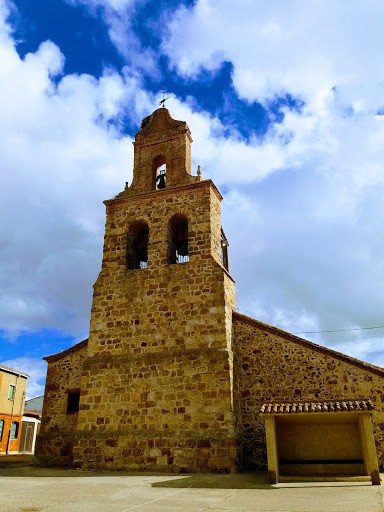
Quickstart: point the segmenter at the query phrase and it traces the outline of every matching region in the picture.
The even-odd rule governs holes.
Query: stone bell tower
[[[231,471],[238,465],[234,428],[232,348],[231,344],[232,312],[235,307],[234,284],[227,267],[226,242],[221,226],[220,213],[221,195],[211,180],[201,180],[200,173],[196,176],[191,175],[191,135],[186,122],[173,120],[166,108],[159,108],[143,121],[134,143],[134,168],[132,184],[115,198],[106,201],[106,224],[102,270],[95,284],[87,355],[83,369],[77,429],[74,438],[74,460],[80,465],[91,467],[171,471]]]

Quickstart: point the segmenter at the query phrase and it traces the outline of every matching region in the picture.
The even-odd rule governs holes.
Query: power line
[[[33,395],[29,393],[25,392],[25,395],[28,400],[32,399],[37,398],[36,395]]]
[[[328,333],[348,332],[357,331],[367,330],[380,329],[384,329],[384,325],[380,326],[375,326],[356,328],[347,329],[331,330],[311,331],[306,331],[293,333],[291,333],[296,335],[301,334],[307,334]]]

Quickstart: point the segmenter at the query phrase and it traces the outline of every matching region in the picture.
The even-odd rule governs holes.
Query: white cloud
[[[231,270],[237,281],[237,294],[240,311],[293,332],[381,325],[384,239],[380,236],[384,219],[383,194],[384,126],[382,116],[375,115],[382,105],[382,68],[377,64],[383,49],[376,20],[380,21],[380,5],[350,3],[347,9],[330,2],[286,3],[261,3],[256,10],[254,0],[216,3],[204,0],[190,10],[181,9],[170,25],[170,38],[163,46],[180,72],[190,76],[202,65],[214,70],[225,57],[234,64],[234,82],[240,96],[248,99],[271,100],[283,90],[306,100],[301,112],[285,112],[284,122],[272,124],[264,138],[245,143],[234,128],[226,137],[220,121],[208,113],[196,113],[190,101],[183,103],[172,97],[168,104],[173,117],[188,121],[193,137],[193,173],[200,163],[204,178],[212,178],[221,189],[229,188],[223,203],[223,224],[230,243]],[[0,212],[3,223],[0,236],[0,278],[4,292],[0,310],[0,323],[12,332],[50,327],[86,336],[92,288],[100,264],[104,219],[102,201],[120,191],[131,176],[133,151],[129,139],[120,136],[115,126],[125,115],[139,127],[140,120],[157,106],[153,96],[144,91],[137,73],[127,66],[122,76],[108,69],[99,80],[86,75],[61,76],[64,56],[52,42],[45,42],[36,53],[20,60],[6,26],[0,28],[0,108],[2,115],[0,146],[3,167]],[[373,347],[380,338],[380,331],[363,335],[307,336],[376,363],[384,359]],[[81,1],[89,5],[106,7],[111,38],[122,48],[133,32],[121,24],[134,2]],[[129,63],[142,69],[141,57],[151,66],[156,64],[146,54],[140,55],[141,41],[131,40]],[[360,20],[366,33],[366,38],[358,38]]]
[[[141,119],[150,101],[145,94],[135,94],[140,87],[138,78],[127,71],[122,76],[107,70],[99,80],[87,75],[73,75],[61,76],[64,58],[57,46],[47,40],[34,54],[28,54],[22,61],[14,49],[14,42],[3,26],[0,39],[0,52],[3,58],[0,70],[0,108],[2,115],[0,134],[0,151],[2,163],[0,216],[2,223],[0,238],[0,277],[2,288],[0,323],[9,334],[48,327],[87,335],[92,287],[100,265],[104,222],[103,200],[121,191],[131,175],[133,158],[130,138],[119,136],[118,125],[129,102],[133,119]]]
[[[21,357],[10,360],[1,361],[2,364],[8,367],[27,374],[29,376],[27,380],[26,398],[27,400],[44,394],[44,385],[46,374],[47,364],[45,361],[28,357]]]
[[[349,101],[369,96],[373,102],[382,100],[382,83],[366,80],[373,75],[382,75],[381,57],[384,42],[381,36],[381,22],[384,12],[383,4],[374,0],[363,3],[353,0],[346,4],[342,2],[309,0],[303,4],[300,0],[267,2],[256,2],[252,0],[241,0],[235,3],[230,0],[198,0],[191,9],[179,8],[170,24],[170,33],[163,43],[163,48],[179,71],[188,76],[195,74],[201,66],[210,69],[217,67],[224,58],[234,64],[234,83],[241,96],[252,100],[270,98],[277,92],[287,91],[308,101],[320,90],[326,90],[335,85],[342,87]],[[357,90],[364,84],[363,90]]]
[[[376,115],[383,105],[384,71],[380,61],[384,48],[381,23],[384,6],[378,2],[299,2],[271,2],[199,0],[191,9],[179,8],[170,25],[170,33],[163,46],[174,66],[186,77],[195,76],[201,68],[215,69],[225,60],[232,62],[234,85],[240,97],[250,101],[261,101],[268,109],[268,102],[286,92],[305,101],[301,112],[286,110],[284,122],[270,126],[264,141],[252,140],[247,148],[232,138],[217,142],[217,148],[209,136],[205,138],[205,154],[201,163],[207,165],[216,182],[230,185],[231,191],[223,205],[227,234],[240,245],[232,249],[232,268],[236,278],[240,310],[291,331],[353,328],[382,324],[383,296],[380,284],[384,279],[382,226],[384,219],[383,197],[384,193],[384,145],[383,116]],[[365,335],[365,331],[334,335],[320,334],[316,339],[375,362],[384,360],[372,347],[382,338],[382,331],[378,330]]]
[[[137,69],[150,73],[160,79],[160,77],[156,62],[157,54],[151,49],[142,44],[140,39],[136,34],[132,27],[136,14],[136,8],[143,4],[138,0],[66,0],[68,4],[76,6],[85,6],[93,16],[98,16],[100,12],[107,27],[110,40],[129,65],[133,66]]]
[[[65,0],[70,4],[74,5],[79,4],[87,5],[89,8],[94,9],[100,7],[113,10],[120,13],[124,13],[131,8],[136,4],[138,0]]]

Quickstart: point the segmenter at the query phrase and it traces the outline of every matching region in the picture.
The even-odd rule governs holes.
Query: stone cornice
[[[154,195],[165,197],[168,195],[174,196],[175,192],[179,191],[181,192],[187,190],[195,190],[200,188],[204,188],[210,186],[220,201],[223,199],[221,194],[211,179],[200,181],[194,183],[166,188],[161,190],[153,190],[146,192],[133,193],[129,191],[126,194],[123,190],[117,197],[103,201],[106,206],[110,206],[119,204],[123,204],[127,202],[132,202],[136,200],[140,202],[144,199],[153,199]]]

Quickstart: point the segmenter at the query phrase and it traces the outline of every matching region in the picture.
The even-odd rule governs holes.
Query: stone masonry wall
[[[220,196],[212,183],[207,181],[195,184],[107,202],[107,220],[102,271],[95,285],[87,359],[84,368],[80,409],[76,436],[75,459],[79,465],[131,469],[232,471],[237,465],[233,415],[231,321],[235,298],[233,281],[222,266],[220,239]],[[149,226],[148,268],[130,270],[126,268],[127,234],[131,223],[143,219]],[[188,219],[189,262],[181,264],[168,264],[168,223],[173,214],[184,214]]]
[[[220,209],[216,206],[220,199],[212,189],[210,181],[178,189],[177,194],[172,191],[158,191],[127,200],[118,200],[107,204],[107,219],[102,270],[95,285],[90,330],[89,355],[118,354],[129,352],[142,353],[174,348],[228,348],[228,337],[231,333],[226,324],[230,319],[227,297],[234,303],[234,284],[222,267],[220,255],[217,248],[220,243],[220,229],[211,230],[210,226],[220,222]],[[149,225],[148,269],[126,270],[127,233],[132,222],[143,220]],[[189,263],[170,265],[168,261],[168,221],[176,213],[184,214],[189,220]]]
[[[370,398],[375,406],[372,419],[379,464],[384,464],[384,370],[314,344],[257,321],[235,313],[233,319],[235,374],[235,387],[237,419],[237,427],[242,446],[244,467],[262,467],[266,466],[265,436],[263,420],[258,414],[262,402],[268,400],[306,400]]]
[[[48,366],[42,415],[41,429],[36,441],[35,455],[43,462],[58,465],[66,465],[72,463],[73,457],[72,453],[74,433],[77,427],[78,412],[67,414],[67,407],[68,391],[80,390],[83,365],[87,350],[87,340],[59,354],[47,358]]]
[[[160,107],[147,118],[148,122],[135,136],[134,169],[133,183],[123,195],[134,195],[138,193],[148,192],[155,189],[154,171],[153,164],[156,157],[161,156],[165,158],[167,179],[167,187],[178,186],[199,181],[199,177],[191,175],[191,134],[185,121],[177,121],[171,118],[167,109]]]
[[[237,452],[231,429],[227,428],[234,423],[230,404],[231,392],[228,376],[229,364],[227,351],[207,350],[172,350],[163,352],[89,358],[85,364],[79,421],[81,425],[76,437],[75,462],[84,467],[116,469],[174,471],[232,471],[237,465]]]
[[[77,364],[72,353],[70,358],[49,359],[53,381],[56,373],[57,388],[48,388],[47,421],[44,433],[46,441],[56,428],[61,444],[66,435],[74,439],[73,455],[76,465],[88,467],[185,471],[233,471],[237,466],[237,443],[235,431],[233,384],[232,313],[235,307],[234,283],[222,262],[220,203],[222,197],[212,182],[191,174],[190,132],[186,122],[173,120],[166,109],[160,108],[144,119],[140,130],[135,137],[134,175],[132,184],[114,199],[106,201],[107,213],[102,269],[94,287],[88,347],[80,368],[75,370],[77,384],[81,388],[80,407],[76,422],[70,423],[60,404],[54,405],[55,393],[66,393],[60,381],[68,376],[69,366]],[[129,233],[135,223],[148,225],[148,261],[144,268],[135,269],[127,268]],[[188,219],[188,262],[174,264],[168,262],[171,243],[170,221],[176,215]],[[166,187],[156,191],[156,173],[160,164],[166,164]],[[46,451],[58,449],[48,443]]]

